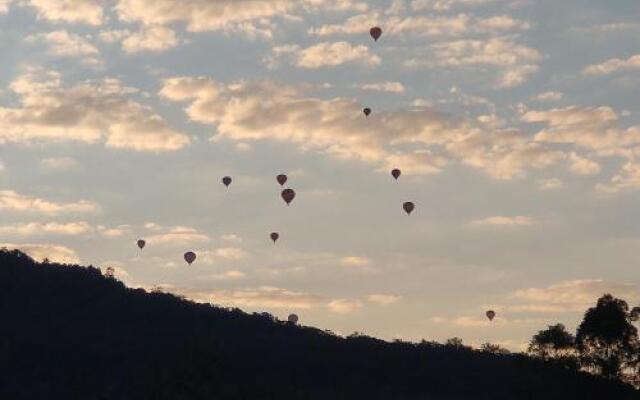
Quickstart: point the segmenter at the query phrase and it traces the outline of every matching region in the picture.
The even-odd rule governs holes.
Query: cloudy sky
[[[197,300],[273,313],[282,318],[295,311],[303,322],[345,334],[357,331],[384,338],[444,340],[455,335],[474,345],[489,341],[517,350],[545,325],[561,321],[573,327],[587,307],[606,291],[640,303],[638,263],[640,239],[640,115],[637,110],[640,85],[640,3],[636,0],[374,0],[0,0],[0,245],[24,249],[34,257],[116,268],[117,275],[130,286],[161,287]],[[281,201],[275,176],[285,172],[298,196],[289,208]],[[188,268],[181,257],[189,249],[199,254],[196,263]],[[367,33],[376,24],[385,32],[377,43]],[[404,201],[414,201],[417,209],[408,217],[401,208]],[[499,314],[491,325],[483,315],[489,307]],[[388,172],[395,166],[404,172],[396,183]],[[228,190],[219,181],[227,174],[235,180]],[[141,253],[134,244],[140,237],[149,243]],[[282,235],[275,246],[268,237],[273,230]],[[374,110],[369,118],[362,116],[363,106]]]

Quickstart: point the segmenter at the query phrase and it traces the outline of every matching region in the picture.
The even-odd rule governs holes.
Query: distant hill
[[[240,399],[253,400],[319,400],[490,399],[495,400],[534,399],[640,399],[639,393],[626,386],[544,364],[521,355],[499,355],[432,343],[391,343],[367,337],[341,338],[317,329],[293,326],[276,320],[267,315],[250,315],[240,311],[193,303],[171,295],[127,288],[119,281],[104,277],[98,269],[37,263],[20,252],[0,251],[0,400],[95,400],[99,399],[210,400]]]

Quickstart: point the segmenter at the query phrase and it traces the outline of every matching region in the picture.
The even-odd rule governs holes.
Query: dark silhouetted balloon
[[[223,184],[227,187],[232,183],[232,178],[227,176],[222,179]]]
[[[393,169],[391,172],[391,174],[394,178],[396,181],[401,175],[401,170],[397,169]]]
[[[367,118],[371,113],[373,111],[368,107],[363,109],[363,112]]]
[[[272,232],[270,235],[271,239],[274,243],[279,239],[279,234],[276,232]]]
[[[496,315],[495,311],[491,310],[490,310],[486,312],[486,315],[489,320],[492,321]]]
[[[288,188],[284,190],[283,190],[281,194],[281,196],[288,206],[293,200],[296,196],[295,190]]]
[[[144,248],[146,244],[145,240],[140,239],[140,240],[137,241],[137,246],[141,249],[143,249]]]
[[[288,322],[295,325],[298,321],[299,319],[297,315],[295,314],[290,314],[288,317]]]
[[[406,202],[403,204],[403,208],[408,215],[412,213],[415,207],[414,203],[410,202]]]
[[[374,40],[375,41],[376,41],[381,37],[382,33],[383,32],[381,28],[376,26],[377,27],[372,27],[370,30],[370,34]]]
[[[190,265],[196,260],[196,254],[193,252],[189,251],[184,254],[184,258],[186,262]]]
[[[281,174],[276,177],[277,181],[282,187],[286,183],[288,179],[287,175],[283,174]]]

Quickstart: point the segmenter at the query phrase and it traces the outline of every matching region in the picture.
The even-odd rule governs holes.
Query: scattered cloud
[[[371,260],[365,257],[355,256],[347,256],[340,259],[340,261],[341,265],[348,267],[366,267],[370,266],[371,262]]]
[[[189,137],[168,127],[165,121],[148,107],[128,98],[136,90],[122,85],[118,79],[106,78],[100,81],[89,81],[81,82],[69,87],[62,86],[59,74],[52,71],[32,70],[13,81],[10,86],[12,90],[19,98],[20,105],[14,108],[0,107],[0,143],[13,142],[22,143],[75,141],[87,143],[95,143],[101,141],[109,148],[139,151],[162,152],[179,150],[190,143]]]
[[[562,92],[552,91],[547,91],[549,92],[544,92],[537,95],[533,97],[533,99],[542,102],[554,102],[559,101],[563,99],[564,95]]]
[[[508,88],[518,86],[527,81],[531,75],[538,71],[538,63],[542,58],[542,54],[537,50],[516,42],[510,38],[494,37],[486,40],[472,39],[459,40],[434,44],[429,47],[425,57],[414,57],[405,61],[405,65],[412,68],[475,68],[482,67],[493,68],[498,71],[499,77],[496,83],[498,88]]]
[[[52,172],[63,172],[71,170],[76,168],[80,165],[74,158],[70,157],[59,157],[57,158],[47,158],[40,160],[40,164],[41,168],[47,171]]]
[[[589,66],[583,70],[583,74],[589,76],[595,76],[608,75],[620,71],[625,71],[640,70],[640,54],[638,54],[625,59],[616,58],[608,60],[602,63]]]
[[[144,27],[139,31],[131,34],[122,39],[122,47],[125,52],[130,53],[145,51],[160,52],[175,47],[180,43],[176,34],[172,29],[162,26],[151,26],[149,27]],[[112,39],[113,35],[108,38]]]
[[[188,227],[179,226],[170,228],[161,233],[152,235],[146,238],[147,244],[160,245],[171,245],[182,246],[195,243],[209,242],[210,238],[206,235],[197,231],[196,229]]]
[[[402,298],[401,296],[389,294],[371,294],[367,296],[367,300],[370,302],[382,305],[389,305],[394,304],[400,301]]]
[[[478,220],[474,221],[468,224],[469,226],[482,227],[512,227],[531,226],[536,224],[536,222],[533,218],[525,216],[493,216]]]
[[[598,279],[576,280],[565,281],[542,288],[530,288],[518,290],[513,293],[511,298],[528,303],[520,305],[511,305],[512,311],[529,312],[583,312],[589,307],[593,306],[599,297],[608,293],[632,302],[640,301],[637,288],[633,285],[608,282]]]
[[[379,82],[377,83],[368,83],[364,84],[356,85],[356,87],[362,90],[369,91],[375,91],[393,93],[398,93],[398,94],[406,92],[405,86],[401,83],[397,82]]]
[[[101,0],[25,0],[22,4],[28,5],[36,9],[39,18],[55,22],[78,23],[96,26],[101,25],[104,20],[103,6],[104,2]]]
[[[53,234],[74,236],[86,234],[92,232],[93,228],[88,223],[84,222],[57,223],[53,222],[45,223],[34,223],[24,223],[0,226],[0,235],[15,236],[31,236]]]
[[[330,311],[334,313],[342,314],[346,314],[351,313],[363,307],[361,300],[345,299],[337,299],[329,302],[327,305]]]
[[[0,193],[0,210],[28,213],[38,213],[48,215],[57,215],[69,213],[95,213],[101,208],[95,203],[90,201],[84,200],[68,203],[60,203],[32,196],[21,194],[11,190],[2,190]]]
[[[63,57],[80,58],[84,63],[92,65],[100,65],[101,63],[96,57],[99,53],[98,49],[92,44],[88,38],[80,36],[76,34],[70,33],[65,30],[58,30],[47,33],[43,33],[27,36],[25,40],[30,43],[45,43],[48,47],[47,54],[58,57]]]
[[[24,252],[37,261],[42,261],[45,259],[55,262],[65,264],[78,264],[80,261],[78,256],[74,250],[64,246],[51,244],[22,244],[0,243],[0,248],[6,248],[10,250],[16,249]]]

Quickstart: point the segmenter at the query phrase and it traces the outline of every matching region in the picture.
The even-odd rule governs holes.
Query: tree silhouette
[[[598,300],[596,307],[588,309],[577,331],[576,340],[580,354],[581,365],[588,371],[602,376],[609,379],[624,379],[637,374],[638,370],[640,344],[637,330],[632,323],[638,316],[636,309],[630,311],[627,303],[623,300],[615,298],[611,294],[606,294]]]
[[[553,360],[569,368],[576,369],[578,368],[577,350],[574,335],[568,332],[563,324],[549,325],[547,329],[539,331],[532,339],[528,348],[528,354],[546,361]]]

